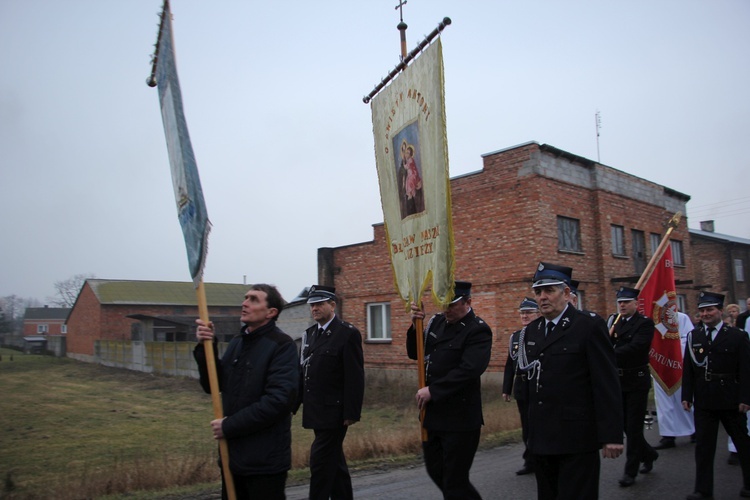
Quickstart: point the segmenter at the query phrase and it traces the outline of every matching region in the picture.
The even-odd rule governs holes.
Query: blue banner
[[[208,237],[211,225],[208,217],[195,158],[191,144],[183,109],[181,93],[176,69],[172,31],[171,12],[166,1],[156,55],[156,77],[168,152],[179,221],[183,231],[191,276],[197,288],[202,278],[207,251]]]

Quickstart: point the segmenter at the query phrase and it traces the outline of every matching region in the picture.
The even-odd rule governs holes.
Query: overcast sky
[[[715,219],[717,232],[750,238],[750,162],[747,150],[750,121],[750,4],[747,0],[503,1],[409,0],[403,11],[410,51],[447,15],[454,22],[443,33],[450,175],[480,170],[482,154],[534,140],[596,161],[597,155],[595,112],[601,111],[600,162],[687,194],[689,225],[697,229],[700,220]],[[317,249],[372,240],[372,224],[383,221],[375,164],[370,107],[361,100],[399,61],[397,0],[266,1],[172,0],[174,37],[185,112],[213,228],[204,279],[208,282],[268,282],[277,284],[287,300],[317,280]],[[54,294],[53,282],[85,273],[104,279],[190,280],[187,259],[177,216],[156,89],[146,86],[162,0],[0,0],[0,297],[12,294],[44,300]]]

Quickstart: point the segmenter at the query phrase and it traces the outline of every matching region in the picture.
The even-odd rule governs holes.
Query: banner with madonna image
[[[419,303],[424,292],[430,284],[434,303],[443,306],[452,301],[454,277],[454,246],[451,215],[451,204],[444,97],[444,79],[441,43],[439,37],[387,87],[372,100],[371,104],[377,168],[386,235],[397,290],[408,310],[411,302]]]

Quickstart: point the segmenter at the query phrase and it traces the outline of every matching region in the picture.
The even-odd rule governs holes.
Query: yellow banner
[[[444,80],[441,42],[438,38],[387,87],[376,96],[371,103],[377,167],[386,234],[397,291],[408,307],[410,302],[419,302],[424,291],[431,283],[433,298],[438,305],[447,305],[453,297],[454,267],[454,247],[451,216],[451,203],[444,98]]]

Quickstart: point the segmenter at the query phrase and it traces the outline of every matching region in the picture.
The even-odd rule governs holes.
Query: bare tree
[[[81,289],[84,283],[87,279],[96,277],[92,274],[77,274],[72,277],[65,280],[57,281],[53,284],[56,291],[57,296],[47,299],[53,304],[59,307],[65,307],[72,308]]]

